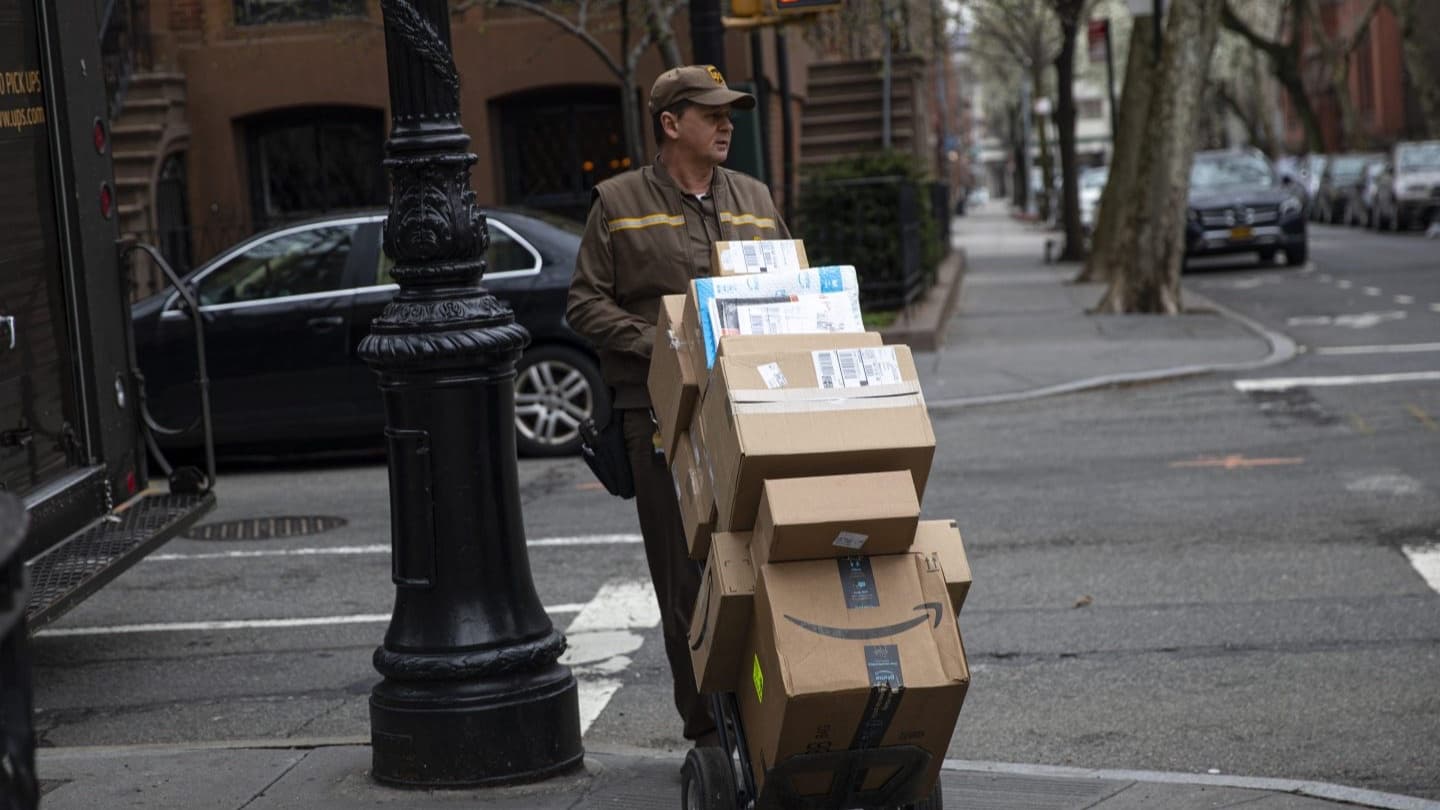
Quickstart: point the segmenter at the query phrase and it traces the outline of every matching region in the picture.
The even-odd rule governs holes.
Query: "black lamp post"
[[[576,767],[582,759],[576,682],[568,668],[557,662],[566,644],[539,602],[530,572],[518,494],[514,431],[514,365],[530,338],[507,307],[479,287],[489,235],[469,183],[470,168],[477,160],[459,123],[459,80],[451,51],[448,0],[382,0],[393,124],[384,162],[392,189],[383,242],[400,289],[359,346],[360,356],[378,373],[385,404],[391,492],[392,574],[397,593],[392,619],[373,663],[383,678],[371,694],[372,777],[383,783],[421,787],[463,787],[536,780]]]

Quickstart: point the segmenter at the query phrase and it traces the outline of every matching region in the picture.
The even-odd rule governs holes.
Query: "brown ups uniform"
[[[707,705],[698,697],[686,643],[688,624],[700,583],[698,568],[688,559],[676,494],[657,441],[646,384],[660,297],[686,292],[691,279],[710,274],[712,244],[718,240],[781,239],[790,237],[765,185],[746,175],[716,167],[709,194],[702,199],[685,193],[658,162],[654,165],[606,180],[596,187],[568,300],[568,324],[598,347],[604,379],[613,390],[635,479],[637,509],[648,562],[660,609],[667,656],[671,667],[677,708],[685,721],[685,736],[693,740],[714,730]]]

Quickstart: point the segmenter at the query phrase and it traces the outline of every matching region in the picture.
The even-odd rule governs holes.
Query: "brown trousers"
[[[666,652],[672,674],[675,705],[684,723],[684,736],[692,741],[715,730],[708,699],[697,693],[687,639],[689,623],[701,582],[701,567],[688,557],[676,491],[662,452],[655,447],[654,437],[657,429],[648,409],[625,409],[620,412],[626,447],[634,476],[637,511],[648,564],[660,612]]]

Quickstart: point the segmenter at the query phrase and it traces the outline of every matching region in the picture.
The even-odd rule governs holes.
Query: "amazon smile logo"
[[[815,624],[786,614],[785,618],[792,623],[808,631],[823,636],[849,640],[872,640],[900,634],[912,628],[923,625],[929,616],[932,627],[938,627],[943,614],[943,608],[940,602],[930,602],[915,606],[914,610],[925,612],[915,617],[901,622],[883,626],[868,628],[841,628]]]

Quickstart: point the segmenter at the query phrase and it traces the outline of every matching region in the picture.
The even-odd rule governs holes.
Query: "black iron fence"
[[[135,72],[148,69],[151,63],[151,44],[148,24],[145,20],[146,0],[106,0],[102,10],[99,35],[103,76],[106,84],[110,121],[117,119],[123,110],[131,79]]]
[[[887,176],[806,181],[799,196],[798,224],[812,265],[847,264],[856,266],[862,307],[874,311],[900,309],[916,301],[933,282],[935,271],[943,250],[937,221],[948,223],[948,216],[937,216],[934,206],[940,194],[928,183],[901,176]]]

